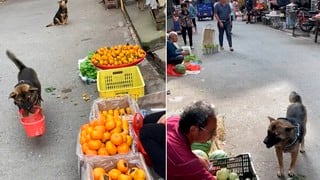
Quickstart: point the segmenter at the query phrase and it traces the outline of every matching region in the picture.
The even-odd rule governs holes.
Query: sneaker
[[[193,45],[192,47],[191,45],[191,49],[194,49]]]
[[[222,46],[220,46],[220,50],[224,50],[224,47]]]
[[[234,51],[235,50],[231,47],[230,46],[230,51]]]

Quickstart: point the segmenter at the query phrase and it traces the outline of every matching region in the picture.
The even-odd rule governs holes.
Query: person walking
[[[253,0],[246,0],[246,4],[245,2],[246,6],[247,16],[247,20],[246,24],[250,23],[251,24],[252,23],[251,20],[252,15],[253,11],[252,13],[253,7]]]
[[[192,36],[193,32],[192,31],[193,25],[192,21],[190,17],[190,14],[187,8],[188,8],[186,3],[182,3],[181,6],[182,9],[179,18],[180,25],[181,27],[181,31],[185,46],[187,43],[186,36],[188,32],[189,43],[191,48],[193,49],[193,45]]]
[[[232,46],[231,27],[232,26],[231,15],[231,9],[229,5],[226,1],[227,0],[220,0],[220,2],[215,5],[215,17],[217,21],[217,23],[219,34],[219,41],[220,49],[223,50],[223,40],[224,32],[226,32],[226,34],[229,46],[230,51],[234,51],[233,47]]]
[[[196,13],[197,15],[196,8],[193,6],[192,1],[193,0],[186,0],[186,1],[188,8],[188,12],[189,10],[191,21],[192,19],[194,29],[197,30],[196,21]]]

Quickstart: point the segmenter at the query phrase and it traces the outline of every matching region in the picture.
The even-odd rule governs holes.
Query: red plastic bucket
[[[45,131],[45,117],[42,113],[42,111],[41,107],[35,107],[35,113],[28,116],[23,116],[21,115],[25,112],[22,110],[19,111],[21,117],[20,120],[21,123],[24,127],[27,136],[32,137],[43,135]]]

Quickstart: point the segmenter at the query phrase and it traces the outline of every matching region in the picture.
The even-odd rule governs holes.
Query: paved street
[[[224,44],[225,50],[210,56],[204,56],[201,52],[202,29],[207,23],[212,23],[217,30],[216,21],[203,21],[198,23],[198,34],[194,35],[195,52],[203,61],[201,74],[195,75],[187,75],[183,77],[169,77],[167,83],[172,95],[168,95],[167,107],[170,114],[180,113],[182,108],[190,102],[201,99],[205,99],[215,105],[218,113],[226,116],[227,139],[225,150],[235,155],[244,152],[251,152],[257,173],[261,180],[276,180],[277,164],[274,149],[267,149],[262,142],[267,133],[269,121],[266,116],[279,117],[284,117],[289,103],[288,98],[290,92],[294,90],[300,94],[308,111],[308,120],[306,140],[306,153],[298,157],[297,174],[306,176],[308,180],[318,180],[320,176],[319,170],[320,168],[319,139],[320,114],[318,110],[320,105],[319,97],[320,85],[320,63],[319,44],[315,44],[313,39],[303,38],[293,38],[288,33],[276,30],[266,26],[257,24],[245,24],[245,22],[235,22],[233,30],[233,42],[234,52],[229,52],[226,40]],[[285,168],[286,174],[289,166],[289,154],[285,154]],[[216,32],[216,43],[218,43],[218,37]],[[181,37],[180,44],[183,42]]]
[[[58,8],[57,1],[45,0],[8,0],[0,4],[0,18],[2,16],[0,32],[0,115],[2,113],[0,131],[0,179],[15,180],[19,179],[32,180],[79,180],[77,169],[76,142],[80,125],[88,121],[89,114],[93,100],[98,97],[96,84],[87,85],[79,80],[77,65],[79,59],[85,57],[89,51],[95,50],[103,46],[109,46],[133,42],[128,26],[120,9],[106,10],[100,0],[88,1],[84,0],[68,1],[69,22],[68,26],[55,26],[47,28],[45,26],[50,23]],[[46,120],[46,133],[41,138],[27,138],[19,120],[17,107],[13,104],[13,100],[7,98],[17,82],[18,69],[7,57],[5,53],[6,48],[10,50],[28,66],[34,68],[37,72],[42,85],[43,108]],[[143,76],[148,77],[146,81],[146,93],[164,90],[164,81],[157,77],[149,63],[145,62],[140,65]],[[52,93],[48,93],[43,90],[49,87],[57,88]],[[81,97],[85,93],[91,98],[86,103]]]

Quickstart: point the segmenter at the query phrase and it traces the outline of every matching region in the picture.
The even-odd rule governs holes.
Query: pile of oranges
[[[98,67],[113,67],[122,66],[127,64],[131,64],[140,60],[140,59],[145,57],[145,51],[141,49],[141,47],[137,45],[131,45],[127,44],[129,45],[119,45],[111,47],[105,47],[99,48],[96,52],[91,58],[91,60],[92,64]]]
[[[131,114],[131,110],[128,106],[127,108],[116,108],[118,109],[100,111],[99,119],[92,120],[88,123],[81,126],[80,138],[80,142],[82,151],[85,155],[106,155],[104,156],[119,154],[126,154],[130,151],[133,139],[129,134],[129,123],[127,119],[126,120],[126,115]]]
[[[146,178],[146,174],[144,170],[137,167],[135,167],[129,168],[128,162],[124,159],[120,159],[117,163],[115,168],[111,169],[110,171],[106,172],[104,168],[100,167],[95,167],[93,170],[93,174],[94,180],[102,180],[106,179],[113,180],[145,180]]]

